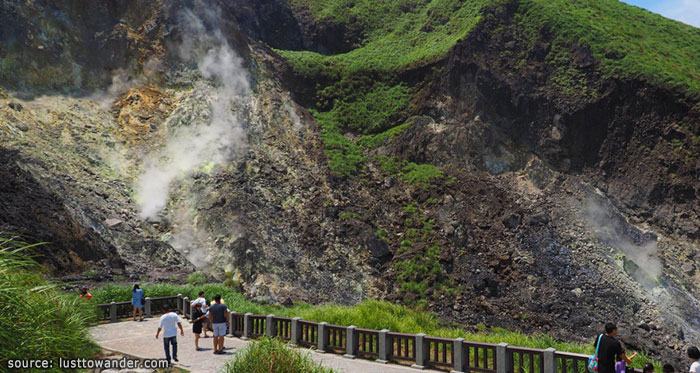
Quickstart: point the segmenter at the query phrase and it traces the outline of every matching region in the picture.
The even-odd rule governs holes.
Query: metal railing
[[[453,339],[428,336],[424,334],[411,334],[392,332],[385,329],[381,330],[365,329],[349,326],[332,325],[325,322],[320,323],[303,320],[298,317],[291,318],[266,315],[243,314],[231,312],[227,334],[244,339],[252,339],[263,336],[280,338],[298,346],[313,348],[318,352],[339,353],[349,358],[364,358],[374,360],[378,363],[393,363],[407,365],[417,368],[430,368],[456,372],[511,373],[587,373],[588,355],[557,351],[553,348],[539,349],[511,346],[505,343],[495,344],[467,341],[462,338]],[[174,309],[188,319],[192,320],[190,299],[181,295],[145,299],[145,316],[150,317],[164,308]],[[131,317],[131,302],[113,302],[99,305],[98,319],[116,322],[120,318]]]

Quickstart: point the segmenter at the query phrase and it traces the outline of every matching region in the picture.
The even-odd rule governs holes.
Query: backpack
[[[587,367],[589,372],[593,373],[597,373],[598,371],[598,354],[600,343],[602,339],[603,334],[600,334],[597,345],[595,355],[589,357],[588,363]]]

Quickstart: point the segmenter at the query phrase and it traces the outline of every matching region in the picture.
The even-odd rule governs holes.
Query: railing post
[[[110,305],[110,322],[113,323],[117,322],[117,307],[115,302],[111,302]]]
[[[317,352],[321,353],[325,353],[327,351],[325,351],[328,341],[328,337],[329,335],[327,327],[327,322],[320,322],[318,325],[318,343]]]
[[[298,322],[302,319],[299,317],[293,317],[291,321],[291,329],[290,344],[294,344],[294,345],[298,344],[299,339],[301,334],[301,328]]]
[[[496,359],[497,373],[513,373],[512,360],[507,352],[508,343],[499,343],[496,348]]]
[[[346,358],[354,359],[356,356],[358,348],[356,330],[356,326],[352,325],[347,327],[346,332],[346,354],[343,356]]]
[[[456,338],[454,342],[452,354],[453,358],[453,369],[450,373],[461,373],[465,372],[466,366],[466,357],[464,349],[464,338]]]
[[[229,315],[229,323],[228,334],[232,336],[232,337],[235,336],[235,330],[236,326],[235,321],[235,316],[234,312],[231,312]]]
[[[190,314],[189,312],[190,310],[190,306],[189,299],[188,297],[184,297],[183,300],[183,317],[185,318],[189,318]]]
[[[375,362],[384,364],[388,363],[389,358],[390,344],[389,330],[383,329],[378,332],[378,358]]]
[[[276,336],[276,327],[274,319],[275,315],[273,314],[268,314],[266,318],[266,333],[268,337],[273,338]]]
[[[244,314],[244,327],[243,334],[241,338],[241,339],[246,340],[250,339],[251,335],[252,325],[250,317],[253,313],[248,313]]]
[[[543,355],[544,373],[557,373],[557,363],[555,358],[555,354],[556,350],[550,346],[549,348],[545,349]]]
[[[151,299],[150,297],[146,297],[145,300],[145,317],[149,318],[152,317],[152,308]]]
[[[177,297],[177,312],[181,313],[181,314],[183,313],[182,304],[183,304],[182,299],[182,294],[178,294]]]
[[[428,356],[428,352],[425,345],[425,333],[420,333],[415,336],[414,348],[415,352],[415,363],[410,367],[417,369],[424,369],[426,361]]]

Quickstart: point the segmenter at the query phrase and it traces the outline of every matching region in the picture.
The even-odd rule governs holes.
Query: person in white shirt
[[[172,345],[172,359],[176,362],[178,362],[177,355],[177,339],[176,341],[177,330],[176,325],[180,330],[180,334],[184,337],[184,331],[179,318],[176,313],[166,306],[163,310],[165,314],[160,317],[159,326],[155,337],[157,340],[162,329],[163,331],[163,337],[165,354],[169,365],[171,364],[171,355],[169,346]]]
[[[692,360],[692,364],[690,365],[689,372],[692,373],[700,373],[700,351],[697,347],[693,346],[687,349],[687,353],[689,358]]]
[[[207,315],[207,304],[206,300],[204,296],[204,291],[200,291],[198,294],[198,298],[192,301],[191,304],[193,310],[196,304],[202,304],[202,312]],[[204,338],[208,338],[207,331],[208,333],[208,314],[207,317],[203,320],[203,324]]]

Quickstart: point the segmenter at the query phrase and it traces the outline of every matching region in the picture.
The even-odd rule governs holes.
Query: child
[[[662,368],[663,373],[675,373],[675,368],[670,364],[664,364]]]
[[[693,346],[687,349],[687,353],[689,358],[691,359],[692,363],[689,370],[690,373],[700,373],[700,351],[697,347]]]
[[[620,360],[615,363],[615,373],[621,373],[634,372],[633,368],[628,368],[626,365],[626,361],[624,360]],[[637,352],[634,352],[629,358],[631,361],[637,354]],[[649,373],[646,369],[647,365],[651,367],[651,364],[646,364],[643,373]],[[653,368],[652,366],[651,373],[653,373]]]

